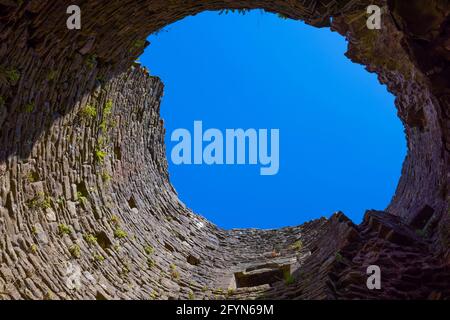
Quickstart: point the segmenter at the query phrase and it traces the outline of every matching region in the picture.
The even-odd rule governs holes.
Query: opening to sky
[[[401,168],[406,152],[406,141],[401,122],[396,115],[393,96],[379,83],[375,74],[368,73],[363,66],[353,63],[344,56],[348,44],[343,37],[325,28],[318,29],[298,21],[281,19],[276,15],[253,10],[245,15],[234,13],[220,16],[218,12],[207,12],[181,20],[149,38],[151,43],[139,61],[149,69],[151,74],[160,77],[166,86],[161,109],[167,132],[166,139],[170,178],[181,199],[189,208],[223,228],[274,228],[297,225],[323,216],[328,217],[336,211],[342,211],[356,223],[360,222],[367,209],[385,210],[393,195],[401,173]],[[173,165],[169,155],[176,142],[170,142],[171,133],[178,128],[192,129],[195,120],[201,120],[205,128],[229,129],[276,128],[280,129],[280,172],[273,176],[260,176],[260,166],[192,165]]]

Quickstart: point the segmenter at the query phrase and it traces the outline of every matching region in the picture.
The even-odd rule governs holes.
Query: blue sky
[[[333,212],[341,210],[359,224],[366,209],[384,209],[389,203],[397,185],[406,151],[406,143],[402,125],[396,114],[393,97],[378,81],[376,75],[367,73],[362,66],[354,64],[344,56],[347,44],[341,36],[326,29],[317,29],[297,21],[280,19],[275,15],[253,10],[245,15],[234,14],[220,15],[216,12],[207,12],[178,21],[157,34],[149,37],[151,43],[139,61],[166,84],[161,110],[167,132],[166,138],[170,177],[182,201],[190,208],[223,228],[274,228],[299,224],[322,216],[329,217]],[[280,170],[276,176],[260,176],[258,166],[238,166],[174,165],[170,160],[171,149],[176,143],[170,141],[170,135],[177,128],[192,129],[194,120],[201,120],[205,128],[231,129],[236,128],[280,128]]]

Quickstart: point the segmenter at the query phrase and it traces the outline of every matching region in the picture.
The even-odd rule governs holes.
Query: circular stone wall
[[[382,30],[369,30],[366,26],[366,7],[374,1],[354,0],[340,1],[267,1],[259,0],[237,1],[93,1],[0,0],[0,298],[5,299],[118,299],[217,298],[341,299],[360,298],[449,298],[450,230],[448,200],[450,121],[448,11],[447,1],[409,1],[406,8],[398,1],[375,1],[383,9]],[[179,200],[168,179],[163,123],[158,114],[164,85],[132,62],[143,52],[147,35],[181,18],[207,10],[228,9],[260,8],[320,27],[331,27],[349,40],[348,58],[374,72],[395,96],[398,113],[406,128],[408,151],[398,188],[386,212],[368,211],[362,225],[356,226],[341,213],[296,227],[273,230],[221,230],[188,210]],[[382,290],[369,291],[366,286],[366,267],[373,264],[380,266],[384,276]],[[82,30],[66,29],[66,8],[77,3],[82,9]]]

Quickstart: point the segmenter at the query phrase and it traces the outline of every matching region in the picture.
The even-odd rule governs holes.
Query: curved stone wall
[[[374,1],[384,9],[382,30],[367,30],[364,13],[369,1],[358,0],[350,1],[266,1],[262,0],[224,1],[73,1],[82,7],[82,31],[66,30],[66,8],[72,1],[0,0],[0,298],[5,299],[203,299],[226,298],[327,299],[378,298],[450,298],[450,227],[448,205],[449,145],[448,24],[448,8],[445,1],[413,2],[405,9],[399,1]],[[164,143],[164,126],[159,114],[159,104],[163,94],[163,83],[133,62],[145,47],[143,40],[151,33],[183,17],[206,10],[263,8],[319,27],[330,26],[349,40],[348,57],[378,75],[396,97],[396,105],[408,139],[408,153],[396,194],[386,212],[368,211],[362,225],[356,226],[341,213],[300,226],[276,230],[222,230],[188,210],[179,200],[169,180]],[[383,290],[369,291],[366,286],[366,267],[372,264],[380,265],[383,273]]]

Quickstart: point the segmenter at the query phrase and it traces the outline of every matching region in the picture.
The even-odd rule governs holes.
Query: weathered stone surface
[[[449,54],[448,5],[447,1],[409,1],[409,8],[400,1],[369,1],[378,4],[385,10],[382,30],[368,31],[362,12],[370,2],[362,0],[332,1],[262,1],[256,0],[224,1],[137,1],[124,5],[122,1],[95,0],[83,2],[83,31],[70,31],[65,28],[66,10],[71,1],[0,1],[0,299],[207,299],[222,298],[245,299],[357,299],[413,298],[446,299],[450,298],[450,218],[448,209],[450,130]],[[169,180],[165,156],[164,125],[159,115],[159,105],[163,92],[162,82],[132,62],[143,50],[142,40],[150,33],[188,15],[227,8],[242,9],[261,8],[318,26],[330,26],[349,40],[348,57],[376,74],[396,97],[396,105],[408,139],[408,153],[396,194],[386,212],[369,211],[360,227],[355,225],[341,213],[298,226],[276,230],[222,230],[188,210],[179,200]],[[366,267],[372,264],[380,265],[383,273],[382,291],[369,291],[366,286]],[[247,286],[236,285],[236,274],[250,276]],[[81,286],[70,287],[73,274],[79,274]],[[282,273],[285,278],[275,281]]]

